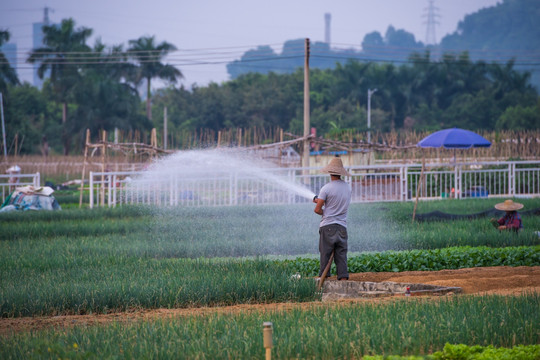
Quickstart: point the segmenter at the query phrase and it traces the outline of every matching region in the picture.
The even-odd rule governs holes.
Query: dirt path
[[[474,294],[479,293],[508,295],[513,294],[520,294],[524,291],[535,291],[540,292],[540,267],[526,267],[494,267],[472,268],[453,270],[446,270],[430,272],[420,271],[393,273],[360,273],[351,275],[351,280],[358,281],[371,281],[376,282],[387,281],[407,283],[418,283],[454,287],[462,287],[464,294]]]
[[[350,280],[355,281],[371,281],[375,282],[388,281],[408,283],[421,283],[425,284],[462,287],[464,294],[485,294],[518,295],[524,292],[540,292],[540,267],[492,267],[488,268],[477,268],[454,270],[445,270],[432,272],[370,273],[352,274]],[[13,332],[36,330],[51,327],[59,328],[77,326],[83,326],[109,323],[114,321],[127,322],[193,315],[202,315],[216,313],[233,313],[260,311],[285,311],[296,308],[326,306],[323,302],[300,303],[291,303],[244,305],[210,308],[139,310],[128,312],[100,315],[75,315],[44,317],[0,318],[0,335],[7,335]],[[388,302],[396,298],[385,298],[342,300],[339,303],[378,302]]]

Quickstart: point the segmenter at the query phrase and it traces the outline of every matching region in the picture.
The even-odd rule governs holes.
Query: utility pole
[[[367,117],[368,139],[368,143],[371,143],[371,135],[370,131],[371,123],[371,96],[378,90],[376,89],[372,89],[374,90],[368,89],[368,96],[367,113]]]
[[[303,156],[302,167],[309,167],[309,142],[307,138],[310,133],[310,97],[309,74],[309,68],[310,46],[310,42],[309,38],[305,38],[305,53],[304,76],[304,131],[303,135],[304,137]]]
[[[4,159],[7,165],[7,151],[6,142],[5,125],[4,118],[3,103],[3,99],[1,91],[0,93],[0,109],[1,115],[2,129],[3,143],[4,155]]]

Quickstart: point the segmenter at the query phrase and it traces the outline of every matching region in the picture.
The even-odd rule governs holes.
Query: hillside
[[[443,52],[454,52],[468,50],[472,60],[499,61],[507,61],[515,58],[515,68],[519,70],[527,70],[532,72],[531,83],[540,89],[540,3],[536,0],[504,0],[495,6],[482,9],[475,13],[468,15],[458,25],[457,31],[443,38],[440,45]]]

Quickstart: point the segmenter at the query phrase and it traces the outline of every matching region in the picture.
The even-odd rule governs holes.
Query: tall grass
[[[124,311],[131,308],[171,308],[228,305],[243,303],[263,303],[293,301],[306,301],[318,298],[313,279],[292,279],[291,275],[283,265],[260,259],[253,260],[167,259],[140,258],[113,252],[105,247],[97,247],[93,240],[80,238],[77,243],[65,241],[66,251],[61,253],[31,249],[19,252],[17,256],[2,256],[0,271],[2,278],[0,286],[0,313],[1,317],[67,314],[103,313],[114,311]]]
[[[511,347],[518,344],[538,344],[540,329],[540,297],[537,293],[516,297],[503,297],[499,296],[442,298],[438,301],[410,298],[383,304],[358,303],[346,306],[336,305],[312,306],[286,311],[199,315],[132,323],[114,323],[107,325],[56,330],[52,329],[33,333],[26,333],[0,338],[0,358],[18,358],[191,358],[195,359],[250,358],[261,358],[265,355],[262,340],[262,322],[271,321],[274,326],[274,339],[273,358],[280,359],[303,358],[343,359],[379,354],[426,354],[442,350],[446,342],[474,345]]]

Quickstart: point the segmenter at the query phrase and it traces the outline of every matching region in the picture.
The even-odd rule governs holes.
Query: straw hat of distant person
[[[325,166],[322,170],[323,173],[327,173],[331,175],[347,176],[351,176],[351,174],[347,172],[343,165],[341,158],[338,157],[334,157],[327,166]]]
[[[516,211],[522,208],[523,208],[524,205],[513,201],[514,200],[505,200],[504,202],[496,204],[495,207],[497,210],[506,211]]]

